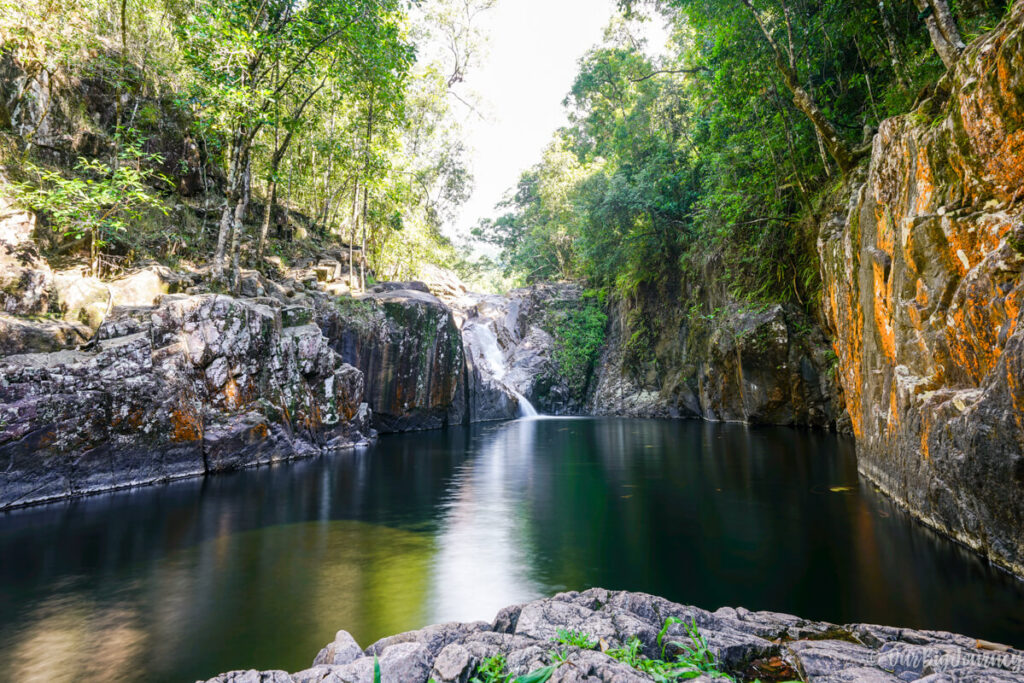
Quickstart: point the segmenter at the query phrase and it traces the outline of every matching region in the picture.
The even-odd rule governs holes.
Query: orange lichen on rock
[[[1019,314],[1020,288],[1016,289],[1007,296],[1003,296],[999,286],[988,276],[965,285],[965,292],[957,307],[949,312],[946,333],[951,358],[976,384],[980,384],[985,376],[994,369],[1003,351],[1003,343],[1015,329]]]
[[[195,412],[178,407],[170,412],[171,434],[170,438],[172,442],[177,443],[192,442],[201,440],[203,431],[201,417]]]
[[[221,391],[224,398],[225,407],[230,410],[236,410],[240,404],[240,394],[238,386],[234,378],[229,376],[224,386]]]
[[[1024,182],[1024,130],[1016,126],[1017,121],[1008,122],[1016,129],[1010,132],[1002,114],[1002,109],[995,100],[994,94],[989,88],[977,87],[970,92],[961,94],[959,112],[966,133],[976,156],[985,160],[984,169],[987,180],[992,183],[998,199],[1010,201]],[[1000,59],[996,68],[1000,88],[1010,91],[1012,78],[1006,59]]]
[[[897,393],[896,383],[894,382],[890,388],[889,409],[887,417],[887,429],[889,436],[893,436],[900,425],[900,411]]]
[[[261,441],[267,439],[269,436],[269,431],[266,424],[261,422],[252,427],[250,431],[250,439],[256,441]]]
[[[830,307],[827,313],[831,326],[839,332],[833,344],[833,349],[837,357],[839,369],[839,377],[842,387],[852,430],[855,436],[860,437],[863,433],[862,371],[861,354],[863,331],[859,305],[856,300],[854,292],[847,281],[840,296],[839,285],[834,281],[830,281],[827,286]]]
[[[930,454],[929,439],[931,431],[931,425],[928,411],[923,411],[922,416],[920,432],[920,451],[922,458],[926,460],[930,459]]]
[[[876,262],[872,264],[874,280],[874,318],[882,348],[889,361],[896,362],[896,347],[895,336],[892,322],[891,283],[886,282],[884,271],[881,265]]]
[[[118,429],[138,429],[143,425],[145,418],[145,412],[141,407],[137,407],[122,415],[115,413],[112,417],[110,423],[111,428]]]
[[[916,195],[913,210],[916,215],[921,215],[929,212],[930,205],[934,191],[934,182],[931,167],[928,160],[926,148],[922,148],[918,151],[916,163],[916,186],[915,184]]]

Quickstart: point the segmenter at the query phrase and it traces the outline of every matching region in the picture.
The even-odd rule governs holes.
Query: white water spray
[[[489,322],[484,324],[476,323],[467,326],[463,333],[471,333],[473,337],[478,343],[481,356],[488,367],[493,378],[502,384],[513,395],[518,399],[519,411],[519,417],[533,417],[538,415],[537,411],[527,398],[513,387],[503,381],[508,369],[506,363],[505,356],[500,347]]]

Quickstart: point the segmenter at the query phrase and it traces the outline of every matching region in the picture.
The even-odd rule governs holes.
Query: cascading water
[[[490,322],[484,323],[473,322],[467,325],[463,331],[465,336],[475,342],[481,358],[487,366],[493,379],[503,385],[518,401],[519,417],[531,417],[539,415],[537,411],[527,398],[513,387],[503,381],[508,370],[505,357],[500,347]]]
[[[510,391],[516,396],[519,401],[519,417],[533,417],[538,416],[538,412],[527,398],[519,392],[509,386]]]

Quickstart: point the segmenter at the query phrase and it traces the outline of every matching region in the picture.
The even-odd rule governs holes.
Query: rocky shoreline
[[[931,683],[1007,683],[1024,681],[1024,651],[952,633],[863,624],[836,625],[773,612],[754,612],[741,608],[723,608],[711,612],[642,593],[616,592],[597,588],[581,592],[571,592],[500,610],[493,622],[453,623],[437,625],[381,639],[363,650],[345,630],[319,652],[308,669],[290,674],[284,671],[234,671],[211,678],[206,683],[372,683],[376,658],[384,683],[465,683],[477,675],[482,662],[502,654],[507,675],[520,676],[553,666],[549,682],[610,681],[626,683],[659,680],[633,666],[615,651],[637,638],[639,659],[671,661],[691,643],[686,627],[695,625],[721,674],[737,681],[806,681],[810,683],[897,683],[915,681]],[[587,648],[559,643],[556,639],[568,632],[588,637],[594,646]],[[705,674],[692,680],[730,680]],[[659,646],[659,633],[667,626]]]

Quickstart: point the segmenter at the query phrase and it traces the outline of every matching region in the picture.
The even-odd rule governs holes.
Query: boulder
[[[55,306],[64,320],[81,323],[95,332],[113,307],[112,293],[108,286],[97,278],[86,275],[80,268],[54,272],[52,289]]]
[[[0,196],[0,312],[17,315],[42,315],[48,310],[52,273],[48,265],[40,255],[32,238],[36,224],[35,217],[30,213],[19,211]]]
[[[419,267],[420,275],[430,292],[445,302],[450,304],[467,295],[468,289],[466,285],[454,271],[431,263],[422,263]]]
[[[90,329],[80,323],[58,320],[28,320],[7,315],[0,313],[0,357],[9,355],[52,352],[72,348],[88,341],[92,334]]]
[[[101,325],[108,314],[117,306],[153,306],[161,296],[171,293],[184,291],[192,285],[192,278],[187,275],[176,273],[164,266],[152,265],[115,280],[108,282],[86,275],[79,269],[64,270],[54,273],[52,287],[53,301],[64,320],[82,323],[94,331]]]

